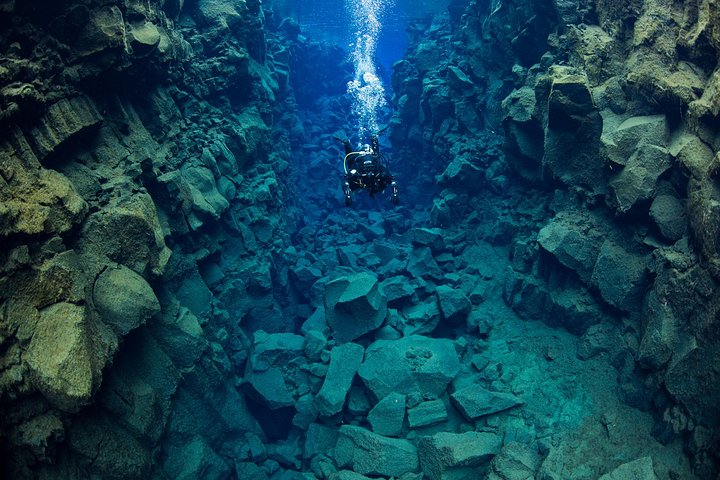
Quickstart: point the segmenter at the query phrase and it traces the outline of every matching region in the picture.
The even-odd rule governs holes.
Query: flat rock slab
[[[417,449],[410,441],[402,439],[388,438],[374,433],[361,427],[348,425],[343,425],[340,429],[338,441],[335,448],[335,459],[339,468],[350,467],[354,472],[364,475],[377,475],[389,477],[395,477],[418,470],[419,466]]]
[[[325,416],[331,416],[341,411],[345,402],[346,397],[358,368],[363,360],[364,348],[360,345],[353,343],[346,343],[333,348],[330,355],[330,364],[323,384],[315,400],[315,404],[318,409],[319,414]]]
[[[467,419],[472,420],[509,409],[524,403],[522,400],[510,394],[490,391],[477,384],[474,384],[456,391],[450,397],[453,403]]]
[[[408,421],[410,429],[433,425],[446,421],[448,417],[447,411],[442,400],[438,399],[437,400],[425,401],[408,410]]]
[[[358,370],[358,374],[375,398],[380,399],[394,392],[406,395],[416,393],[434,396],[439,396],[446,390],[447,386],[460,370],[460,365],[454,344],[451,340],[430,338],[418,335],[412,335],[395,340],[378,340],[367,348],[364,361]]]
[[[476,478],[469,476],[465,477],[461,475],[462,470],[468,470],[482,466],[490,462],[502,447],[502,437],[494,433],[482,432],[467,432],[462,434],[443,432],[431,436],[422,438],[419,443],[418,452],[423,473],[431,480],[443,480],[448,472],[458,473],[460,478]]]

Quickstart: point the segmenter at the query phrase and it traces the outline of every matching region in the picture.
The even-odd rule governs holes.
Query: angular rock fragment
[[[346,397],[358,368],[363,360],[364,348],[358,344],[352,343],[346,343],[333,348],[330,354],[330,364],[323,384],[314,401],[320,415],[327,416],[331,416],[341,411],[345,402]]]
[[[665,148],[653,145],[641,145],[631,156],[623,170],[612,178],[609,183],[613,192],[612,202],[619,212],[625,212],[631,209],[637,202],[650,199],[655,194],[657,182],[661,175],[673,165],[669,153]]]
[[[324,301],[327,322],[333,332],[334,337],[341,342],[348,342],[356,339],[380,327],[387,316],[387,299],[379,290],[377,278],[367,273],[359,273],[345,277],[341,277],[330,282],[325,286]]]
[[[540,464],[541,457],[534,447],[515,442],[511,442],[504,445],[501,451],[492,460],[486,480],[522,480],[534,478]]]
[[[445,242],[443,236],[443,230],[439,228],[416,228],[411,231],[412,244],[418,246],[430,247],[433,252],[437,252],[443,250],[445,247]]]
[[[391,307],[395,308],[409,300],[415,293],[415,289],[411,286],[409,278],[400,275],[387,278],[380,283],[380,289],[387,298],[388,304]]]
[[[442,400],[438,399],[434,400],[426,401],[408,409],[408,422],[410,429],[433,425],[444,422],[448,417],[447,411]]]
[[[602,120],[593,102],[586,76],[577,74],[572,68],[555,66],[550,69],[552,84],[547,101],[547,124],[545,135],[543,165],[549,168],[555,176],[568,185],[588,189],[596,193],[605,193],[605,166],[598,154],[602,129]]]
[[[429,334],[433,332],[441,320],[441,315],[437,295],[428,297],[423,301],[419,303],[403,306],[402,313],[407,323],[404,326],[404,332],[406,335],[411,334]]]
[[[560,263],[577,272],[584,281],[589,283],[604,236],[602,232],[591,219],[579,214],[559,214],[540,230],[537,237],[537,241],[543,248],[554,256]]]
[[[407,264],[407,271],[415,278],[442,278],[442,271],[433,257],[431,249],[428,247],[419,247],[412,251]]]
[[[657,477],[654,471],[652,458],[648,456],[649,457],[643,457],[621,465],[611,472],[601,476],[598,480],[657,480]]]
[[[318,423],[314,423],[308,426],[305,436],[304,449],[303,458],[310,459],[321,454],[331,454],[332,450],[336,445],[338,437],[338,432],[336,428],[331,428]]]
[[[366,349],[365,359],[358,370],[358,374],[375,398],[381,399],[394,392],[406,395],[412,393],[439,396],[446,390],[447,386],[460,370],[460,364],[453,342],[447,339],[438,339],[414,335],[395,340],[377,340]]]
[[[67,99],[63,99],[52,105],[44,115],[39,125],[31,130],[30,136],[41,160],[57,150],[63,144],[87,130],[98,125],[102,119],[93,101],[84,96]]]
[[[665,115],[654,115],[650,116],[639,116],[628,118],[619,124],[609,121],[604,124],[602,140],[605,148],[605,153],[610,161],[617,165],[625,166],[636,150],[641,145],[654,145],[660,147],[664,147],[668,144],[669,130]],[[618,125],[613,130],[612,125]]]
[[[685,206],[682,201],[673,195],[658,195],[653,201],[650,208],[650,217],[654,222],[663,237],[669,241],[674,243],[685,235],[687,231],[687,223],[688,223]]]
[[[504,411],[523,404],[523,401],[511,394],[490,391],[477,384],[473,384],[456,391],[450,396],[452,402],[468,420],[474,420],[481,417]]]
[[[73,411],[88,403],[99,384],[100,369],[105,365],[93,349],[91,342],[95,335],[86,315],[84,307],[68,303],[57,303],[42,310],[26,354],[26,358],[32,383],[51,403],[62,410]]]
[[[126,196],[112,200],[106,207],[90,215],[84,224],[80,239],[78,243],[82,251],[100,256],[104,255],[114,261],[142,274],[161,274],[166,266],[171,252],[164,242],[163,233],[155,204],[148,194],[136,193],[131,196]]]
[[[600,248],[591,281],[598,287],[603,298],[610,304],[624,311],[629,311],[638,306],[642,299],[646,283],[645,279],[646,273],[645,258],[639,255],[632,254],[610,240],[606,240]]]
[[[544,133],[542,125],[539,119],[534,116],[537,105],[534,89],[525,86],[512,92],[503,100],[502,105],[505,116],[503,123],[505,134],[505,147],[509,165],[525,179],[533,181],[541,179],[542,171],[542,160],[544,152]]]
[[[446,285],[439,285],[436,290],[439,306],[444,319],[449,322],[455,324],[461,323],[465,321],[472,308],[472,304],[462,290],[450,287]]]
[[[296,391],[291,387],[297,383],[294,376],[297,372],[299,364],[304,363],[303,350],[304,340],[302,336],[286,333],[268,334],[259,330],[255,335],[253,349],[247,364],[245,375],[245,391],[272,410],[292,406],[295,402]]]
[[[491,461],[494,456],[500,451],[502,444],[502,437],[494,433],[478,432],[467,432],[462,434],[442,432],[429,437],[424,437],[419,441],[418,452],[423,473],[431,480],[442,480],[446,478],[468,478],[476,468],[482,467]]]
[[[160,312],[160,304],[151,287],[144,278],[124,266],[116,268],[108,268],[98,277],[93,288],[93,302],[101,315],[104,322],[110,325],[118,336],[123,336],[156,314]]]
[[[399,476],[403,474],[416,471],[419,465],[418,458],[418,450],[409,440],[389,438],[373,433],[363,428],[344,424],[340,429],[339,436],[335,449],[335,460],[340,468],[349,467],[355,472],[363,475],[384,476]]]
[[[373,432],[385,436],[396,437],[401,435],[406,409],[406,396],[393,392],[381,399],[369,413],[367,417]]]

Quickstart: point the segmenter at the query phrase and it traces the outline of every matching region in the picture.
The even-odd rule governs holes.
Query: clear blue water
[[[300,24],[304,35],[312,39],[335,43],[347,49],[349,54],[350,48],[354,40],[351,15],[348,6],[349,0],[315,0],[311,1],[295,0],[274,0],[273,5],[274,9],[281,17],[286,16],[293,18]],[[383,11],[381,20],[382,26],[378,42],[376,61],[385,82],[389,79],[393,63],[403,58],[408,45],[407,34],[407,26],[412,20],[447,10],[448,0],[382,0]]]

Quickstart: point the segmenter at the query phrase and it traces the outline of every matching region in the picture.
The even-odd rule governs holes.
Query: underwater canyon
[[[278,0],[0,0],[0,477],[11,479],[105,479],[410,480],[719,479],[720,464],[720,10],[714,0],[458,0],[405,2],[397,59],[384,58],[379,30],[366,38],[368,9],[353,20],[337,1],[330,14],[313,12],[314,2]],[[356,191],[352,206],[343,204],[343,146],[332,136],[341,131],[355,142],[383,127],[380,142],[399,187],[400,205]],[[333,32],[356,34],[352,48]],[[380,12],[381,1],[355,0]]]

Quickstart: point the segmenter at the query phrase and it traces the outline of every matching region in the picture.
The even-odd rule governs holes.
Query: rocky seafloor
[[[341,207],[338,148],[330,134],[351,122],[344,87],[350,68],[340,47],[312,41],[295,22],[274,16],[271,2],[255,0],[0,0],[0,470],[4,478],[311,479],[356,480],[365,478],[428,479],[716,479],[720,470],[720,177],[720,12],[712,0],[452,1],[446,13],[412,23],[409,54],[394,66],[388,147],[402,192],[400,207],[360,197],[351,209]]]

